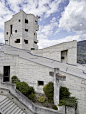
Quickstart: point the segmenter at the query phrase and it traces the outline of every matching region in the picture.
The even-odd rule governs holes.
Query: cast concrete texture
[[[20,49],[7,45],[3,45],[0,54],[0,74],[3,74],[3,66],[10,66],[10,80],[13,75],[19,76],[18,77],[21,81],[25,81],[26,82],[30,85],[34,87],[36,92],[41,93],[43,93],[43,86],[38,86],[38,81],[44,81],[44,85],[51,81],[54,81],[53,77],[49,75],[49,72],[52,71],[54,72],[54,68],[60,68],[60,74],[65,75],[66,77],[66,81],[62,82],[63,81],[60,81],[60,85],[68,87],[73,96],[77,97],[78,99],[78,105],[77,114],[86,114],[86,110],[85,108],[86,102],[85,98],[86,94],[86,67],[81,65],[71,65],[64,63],[59,62],[55,60],[47,58],[40,56],[36,56],[30,53],[29,51]]]
[[[42,56],[53,59],[58,61],[63,62],[70,64],[75,64],[76,66],[77,62],[77,41],[69,41],[71,42],[66,42],[52,46],[42,49],[36,50],[34,52],[34,50],[30,52],[36,55]],[[64,57],[64,59],[60,59],[63,57]]]
[[[17,114],[25,114],[23,113],[28,114],[64,114],[61,110],[57,111],[59,110],[55,110],[39,106],[36,105],[24,95],[16,89],[16,85],[9,82],[3,82],[3,76],[0,75],[0,95],[1,93],[0,97],[2,95],[3,98],[0,99],[2,99],[0,109],[1,109],[0,112],[3,114],[14,114],[12,113]],[[11,102],[11,104],[13,105],[9,106]],[[6,96],[4,99],[4,95]]]
[[[36,18],[33,14],[27,14],[23,11],[20,12],[14,15],[13,16],[9,21],[5,22],[5,27],[4,25],[5,30],[4,35],[5,43],[8,44],[13,45],[11,46],[17,47],[23,49],[31,50],[31,48],[38,49],[37,42],[38,42],[37,39],[37,35],[36,31],[40,30],[39,29],[38,22],[38,17],[39,19],[38,15]],[[20,39],[20,42],[15,43],[15,41],[18,39]],[[25,18],[28,22],[29,23],[25,23]],[[12,31],[11,33],[11,29],[10,27],[12,24]],[[25,43],[25,41],[26,39],[28,43]],[[27,29],[27,31],[24,30]]]
[[[35,91],[39,93],[43,93],[43,86],[49,82],[51,82],[49,81],[55,82],[54,77],[49,75],[50,70],[51,71],[54,72],[54,68],[60,68],[59,73],[66,76],[66,81],[59,81],[59,86],[64,86],[68,87],[73,96],[77,97],[78,99],[78,103],[77,114],[86,114],[86,108],[85,110],[86,104],[86,66],[81,65],[77,64],[77,42],[75,41],[67,42],[52,46],[39,50],[31,51],[31,48],[38,49],[37,44],[37,35],[36,31],[38,30],[38,18],[40,17],[36,17],[32,14],[26,14],[22,11],[14,15],[12,19],[6,22],[5,23],[5,37],[6,45],[4,45],[0,44],[0,74],[4,75],[3,70],[4,72],[4,66],[10,66],[10,82],[12,76],[15,75],[22,81],[24,81],[35,88]],[[38,83],[38,81],[44,81],[44,85],[39,86]],[[28,24],[24,22],[26,18],[28,20]],[[15,41],[18,39],[20,39],[20,43],[19,44],[19,40],[16,44]],[[11,32],[10,25],[13,25],[12,31]],[[25,40],[28,40],[28,44],[25,44]],[[25,31],[25,29],[28,29],[28,32]],[[38,107],[38,111],[40,110]],[[15,31],[16,29],[17,31],[17,32]],[[20,23],[19,21],[20,19]],[[35,44],[34,42],[35,40]]]

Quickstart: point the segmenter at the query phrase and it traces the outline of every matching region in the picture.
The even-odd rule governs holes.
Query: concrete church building
[[[21,11],[13,16],[9,21],[5,22],[5,30],[4,34],[5,44],[0,44],[0,94],[3,95],[8,96],[12,101],[17,103],[17,104],[21,109],[22,114],[26,113],[27,114],[63,114],[60,112],[58,112],[50,110],[46,111],[48,109],[41,108],[32,104],[31,105],[31,101],[29,101],[22,95],[16,89],[15,85],[10,83],[11,82],[11,78],[14,74],[15,75],[22,81],[28,82],[27,83],[31,86],[33,86],[36,92],[39,93],[43,93],[43,88],[47,83],[51,81],[54,82],[54,102],[57,106],[59,103],[59,87],[61,86],[65,86],[69,88],[69,90],[72,94],[72,96],[74,96],[79,99],[78,100],[78,105],[77,109],[76,114],[86,114],[86,67],[77,63],[77,41],[74,41],[66,42],[52,46],[42,49],[38,49],[37,43],[38,43],[36,30],[37,32],[39,29],[38,21],[39,17],[40,16],[36,16],[36,17],[32,14],[26,14],[25,12]],[[30,109],[29,111],[28,113],[28,109]],[[67,114],[71,114],[73,113],[69,113]],[[9,94],[12,93],[11,95]],[[6,113],[1,113],[4,114]]]

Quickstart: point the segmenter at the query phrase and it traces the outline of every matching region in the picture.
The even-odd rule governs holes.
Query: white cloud
[[[38,38],[40,41],[40,38],[45,39],[43,38],[47,38],[52,35],[53,35],[53,29],[56,27],[58,27],[58,22],[57,22],[55,17],[54,17],[50,20],[50,24],[48,24],[44,26],[42,25],[39,30],[38,34]]]
[[[40,49],[51,46],[57,44],[64,42],[72,41],[75,40],[79,41],[83,40],[81,39],[86,40],[86,35],[83,35],[82,37],[79,35],[76,35],[72,36],[68,36],[64,38],[56,40],[42,39],[40,39],[38,44],[39,48]]]
[[[86,1],[84,0],[70,0],[69,4],[68,5],[65,9],[65,10],[62,14],[62,16],[59,22],[59,27],[61,27],[66,30],[69,31],[72,29],[73,30],[77,32],[77,31],[81,31],[86,30]]]

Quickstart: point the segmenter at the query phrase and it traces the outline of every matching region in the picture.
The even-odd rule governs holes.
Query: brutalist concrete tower
[[[38,44],[37,46],[38,41],[37,39],[37,35],[36,31],[38,31],[39,30],[38,19],[41,17],[35,16],[32,14],[27,14],[23,11],[20,11],[20,12],[14,15],[13,16],[11,19],[6,22],[5,22],[4,26],[5,24],[4,28],[5,26],[4,30],[5,30],[4,34],[5,44],[11,45],[18,48],[29,50],[37,50],[38,48]]]

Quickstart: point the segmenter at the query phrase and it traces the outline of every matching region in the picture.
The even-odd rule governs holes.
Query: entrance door
[[[4,83],[5,82],[10,81],[10,66],[4,66],[4,71],[3,75],[4,73],[3,78]]]

